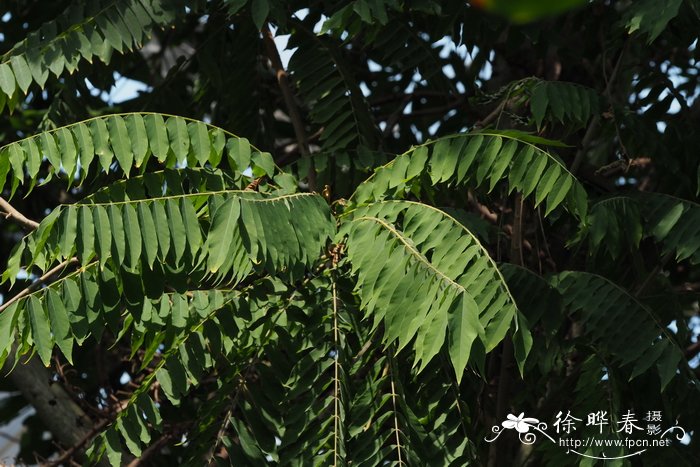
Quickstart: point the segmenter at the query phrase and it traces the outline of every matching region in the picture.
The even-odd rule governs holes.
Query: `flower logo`
[[[524,412],[516,416],[512,414],[507,414],[507,420],[502,422],[502,426],[507,429],[516,429],[520,433],[527,433],[531,427],[536,427],[540,420],[533,418],[524,418]]]

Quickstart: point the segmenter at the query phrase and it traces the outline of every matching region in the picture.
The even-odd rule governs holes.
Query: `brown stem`
[[[498,215],[490,210],[485,206],[480,203],[473,194],[472,192],[468,192],[468,200],[469,204],[473,206],[478,213],[484,218],[492,223],[498,223]]]
[[[31,231],[36,229],[40,224],[28,218],[16,209],[8,202],[4,198],[0,197],[0,209],[5,218],[11,219],[15,222],[19,224],[27,231]]]
[[[79,262],[78,258],[74,257],[59,264],[44,274],[37,280],[14,296],[2,305],[0,307],[0,313],[10,307],[13,303],[39,289],[46,283],[51,280],[51,278],[65,269]]]
[[[508,98],[501,101],[492,112],[482,119],[474,124],[474,128],[477,129],[484,128],[495,120],[501,115],[505,108],[508,103]]]
[[[85,443],[104,427],[103,421],[93,426],[90,418],[72,399],[60,383],[54,381],[45,367],[35,357],[26,362],[15,362],[16,348],[14,343],[2,370],[9,373],[8,378],[34,408],[42,421],[57,440],[66,445],[72,446],[65,454],[67,459],[80,452]],[[37,290],[66,268],[78,263],[78,258],[71,258],[50,269],[36,281],[0,306],[0,313],[22,298]],[[40,224],[27,218],[0,197],[0,206],[7,216],[29,231],[35,230]],[[97,465],[110,465],[104,458]]]
[[[573,162],[570,169],[570,172],[575,175],[578,170],[589,147],[597,131],[600,121],[600,116],[596,115],[592,120],[583,138],[579,149],[576,154]]]
[[[636,289],[634,293],[635,297],[639,297],[647,286],[651,283],[652,279],[657,276],[670,260],[672,256],[671,254],[667,254],[661,258],[659,262],[655,265],[650,273],[646,277],[643,281]]]
[[[451,95],[443,92],[427,90],[416,90],[412,92],[404,94],[392,94],[384,96],[379,97],[370,101],[369,104],[373,107],[392,102],[399,100],[404,100],[405,98],[412,99],[416,97],[429,97],[446,98]]]
[[[570,172],[575,175],[578,170],[579,169],[585,155],[588,151],[590,145],[597,132],[601,119],[600,115],[596,115],[592,120],[584,136],[579,149],[576,154],[570,169]],[[619,70],[625,50],[629,41],[629,39],[623,47],[605,88],[604,93],[606,96],[610,96],[614,82]],[[605,63],[603,63],[603,67],[605,67]]]
[[[411,101],[411,96],[407,95],[402,101],[398,107],[386,120],[386,126],[383,132],[382,137],[386,137],[391,134],[393,128],[399,120],[402,113],[406,107]]]
[[[78,453],[84,445],[104,428],[108,424],[108,420],[102,420],[93,426],[91,430],[85,434],[79,442],[73,445],[58,457],[42,465],[42,467],[56,467],[62,465]]]
[[[507,408],[508,400],[510,389],[511,369],[514,359],[514,349],[512,339],[507,337],[503,342],[500,366],[496,407],[496,414],[497,420],[501,420],[505,415]],[[523,201],[522,196],[519,192],[515,198],[515,204],[513,225],[511,239],[511,250],[510,259],[513,264],[523,266],[522,247],[522,219]],[[499,459],[504,449],[502,438],[490,445],[488,463],[488,467],[495,467],[500,465]]]
[[[451,110],[459,107],[463,105],[465,101],[465,99],[461,97],[456,99],[449,103],[443,105],[415,110],[405,115],[405,117],[410,118],[415,117],[437,115],[442,115]],[[396,120],[400,119],[405,114],[399,113],[397,116]],[[383,118],[391,119],[393,115],[388,115],[390,116],[382,117],[380,115],[380,119]],[[404,103],[407,104],[408,102]]]
[[[140,457],[133,460],[126,467],[137,467],[144,464],[150,457],[158,452],[169,440],[173,438],[173,433],[167,433],[161,437],[154,443],[147,448],[142,452]]]
[[[622,139],[620,128],[616,115],[611,90],[611,82],[608,78],[605,67],[605,51],[603,54],[604,59],[603,62],[603,74],[606,84],[605,91],[610,107],[610,113],[620,148],[625,159],[629,163],[631,158]],[[611,78],[614,77],[618,70],[621,59],[624,52],[624,47],[622,52],[621,52],[613,71]]]
[[[214,461],[218,447],[223,439],[234,410],[236,409],[240,395],[244,388],[248,379],[252,373],[256,360],[252,359],[245,371],[245,373],[240,380],[234,396],[224,416],[222,423],[215,439],[215,443],[210,452],[206,465],[210,467]]]
[[[685,353],[686,359],[690,360],[691,359],[695,357],[699,352],[700,354],[700,341],[699,341],[690,345],[686,348]]]
[[[515,204],[514,217],[511,238],[511,254],[510,259],[512,263],[521,266],[524,264],[522,249],[523,242],[522,235],[522,219],[523,199],[521,194],[517,192],[515,199]]]
[[[33,407],[42,421],[57,440],[64,445],[71,446],[71,456],[80,451],[87,441],[104,427],[103,421],[94,426],[92,421],[85,413],[70,397],[59,382],[54,382],[50,374],[38,359],[33,358],[26,362],[15,362],[15,346],[13,346],[3,369],[5,371],[16,366],[7,377]],[[98,465],[110,465],[104,458]]]
[[[291,88],[286,70],[285,70],[278,52],[272,33],[266,24],[262,29],[264,43],[267,51],[267,55],[276,73],[277,80],[284,99],[302,156],[309,158],[310,154],[308,140],[301,115],[293,94]],[[310,191],[316,191],[316,172],[310,160],[309,168],[308,181]]]

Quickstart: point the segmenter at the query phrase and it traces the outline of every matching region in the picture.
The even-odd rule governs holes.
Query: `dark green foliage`
[[[525,196],[534,196],[535,206],[545,202],[547,215],[563,202],[576,217],[585,217],[587,210],[587,196],[583,187],[558,159],[534,145],[548,141],[517,132],[482,131],[441,139],[412,149],[376,170],[375,174],[366,182],[359,186],[351,201],[360,205],[373,200],[380,200],[386,197],[403,197],[412,192],[420,193],[423,183],[434,185],[441,183],[456,185],[468,184],[475,187],[482,187],[491,193],[499,182],[507,181],[508,192],[517,191]]]
[[[137,113],[114,115],[96,118],[27,138],[0,148],[0,188],[4,187],[8,174],[12,182],[12,193],[25,181],[25,176],[37,177],[42,155],[49,161],[48,178],[58,173],[66,176],[69,185],[82,183],[93,168],[107,172],[118,169],[127,179],[133,170],[145,171],[151,157],[166,167],[173,168],[179,166],[218,166],[226,162],[239,181],[243,172],[250,167],[254,176],[273,176],[275,171],[274,162],[269,154],[256,151],[245,138],[238,138],[218,128],[179,117]]]
[[[83,60],[92,63],[95,57],[108,64],[114,52],[123,53],[140,48],[148,39],[153,28],[169,24],[184,10],[185,2],[177,0],[132,0],[116,2],[112,0],[80,1],[57,18],[42,25],[40,29],[31,33],[3,56],[0,65],[0,111],[8,100],[11,111],[34,83],[43,88],[51,74],[60,77],[65,73],[71,74],[76,71]]]
[[[319,141],[325,150],[332,151],[354,148],[361,146],[371,148],[376,147],[377,131],[372,121],[367,104],[352,72],[344,62],[342,50],[337,42],[328,37],[314,35],[310,30],[314,24],[307,22],[296,25],[298,33],[294,35],[290,46],[299,48],[290,61],[290,69],[293,73],[294,81],[310,107],[309,116],[313,123],[324,129]]]
[[[536,81],[531,85],[530,96],[530,109],[538,128],[542,127],[543,121],[566,123],[569,128],[576,129],[586,125],[590,118],[599,114],[599,107],[598,96],[595,91],[572,83]]]
[[[675,375],[679,362],[683,357],[682,352],[672,338],[669,331],[659,325],[658,320],[652,311],[637,300],[628,292],[602,277],[585,272],[563,272],[553,278],[552,283],[561,293],[564,306],[573,313],[580,312],[581,323],[584,328],[583,336],[605,357],[609,358],[623,366],[632,364],[630,379],[634,378],[654,365],[658,366],[661,389],[663,390]],[[645,349],[643,357],[639,357],[639,349]]]
[[[485,441],[509,414],[525,413],[550,425],[559,410],[578,415],[608,410],[613,428],[627,409],[662,411],[665,429],[674,422],[697,435],[700,212],[698,208],[698,2],[407,1],[379,0],[310,3],[273,0],[178,1],[51,1],[21,0],[3,6],[0,69],[0,199],[0,252],[0,362],[4,373],[26,371],[25,360],[35,358],[50,369],[41,377],[76,401],[76,433],[87,429],[85,443],[75,447],[44,439],[46,414],[28,417],[21,454],[24,461],[124,465],[136,458],[148,465],[594,465],[594,459],[628,456],[630,449],[586,447],[579,456],[541,439],[527,446],[513,429],[491,444]],[[698,465],[698,436],[687,439],[611,465]],[[0,424],[10,420],[26,406],[11,384],[0,377]],[[289,34],[286,51],[269,47],[268,32],[281,44]],[[598,433],[583,425],[575,435],[581,439]]]
[[[382,202],[353,212],[348,228],[348,258],[358,276],[358,286],[362,308],[373,322],[373,329],[383,324],[385,345],[396,342],[398,351],[415,339],[415,364],[420,372],[447,342],[448,352],[459,383],[474,345],[477,356],[473,360],[476,365],[483,369],[482,355],[492,350],[504,337],[512,322],[517,322],[515,303],[494,263],[473,235],[453,218],[435,208],[411,202]]]

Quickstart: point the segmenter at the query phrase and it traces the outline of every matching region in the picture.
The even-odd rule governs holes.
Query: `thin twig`
[[[91,430],[77,443],[72,446],[64,452],[58,457],[46,463],[41,464],[42,467],[55,467],[63,464],[74,456],[84,445],[104,428],[108,424],[108,420],[102,420],[95,424]]]
[[[474,128],[477,129],[484,128],[492,122],[498,119],[504,110],[508,102],[508,98],[502,100],[494,110],[485,117],[479,121],[474,124]]]
[[[396,400],[397,394],[395,388],[394,377],[393,372],[391,366],[391,362],[387,362],[387,368],[390,376],[391,392],[393,411],[394,427],[396,443],[398,458],[398,466],[405,465],[402,459],[401,451],[402,447],[400,439],[400,433],[398,420],[397,413],[397,405]]]
[[[338,311],[337,302],[337,289],[335,279],[332,284],[333,306],[334,343],[335,348],[334,369],[334,460],[333,465],[335,466],[339,465],[338,460],[339,457],[338,452],[339,429],[340,421],[340,413],[339,409],[340,401],[339,372],[339,341],[338,322],[337,315]]]
[[[292,123],[299,147],[299,149],[303,157],[310,157],[310,152],[306,133],[303,121],[289,82],[288,75],[283,65],[276,46],[272,33],[267,25],[264,25],[262,33],[267,55],[276,73],[277,80],[285,102]],[[316,191],[316,171],[312,164],[310,164],[308,179],[309,187],[310,191]]]
[[[653,268],[643,281],[636,289],[634,293],[635,296],[638,297],[642,294],[643,290],[648,286],[653,278],[657,276],[670,260],[672,256],[671,254],[668,254],[663,257],[660,260]]]
[[[543,241],[544,248],[544,252],[546,253],[548,260],[548,264],[553,267],[553,270],[556,271],[557,270],[556,263],[553,258],[552,254],[549,247],[549,243],[547,240],[540,208],[538,206],[537,211],[537,222],[539,226]],[[540,272],[541,275],[541,269]]]
[[[16,209],[8,202],[4,198],[0,197],[0,210],[2,210],[4,217],[10,219],[21,225],[24,229],[28,231],[32,231],[38,228],[39,224],[23,215],[23,214]]]
[[[169,433],[162,435],[158,440],[143,451],[140,457],[133,460],[126,467],[137,467],[141,465],[150,457],[158,452],[169,440],[173,438],[173,433]]]
[[[620,148],[624,157],[628,164],[632,160],[622,139],[619,125],[617,120],[614,106],[611,91],[610,81],[607,74],[605,64],[606,61],[605,56],[605,49],[603,52],[603,76],[606,83],[606,89],[605,87],[606,96],[610,105],[610,113]],[[613,72],[616,73],[620,60],[619,58]],[[620,58],[623,56],[621,51]]]
[[[397,116],[397,120],[404,115],[409,118],[422,116],[441,115],[461,106],[466,102],[466,98],[460,97],[446,104],[438,106],[414,110],[407,114],[399,113]],[[380,119],[391,118],[393,114],[388,116],[379,116]],[[399,110],[403,110],[403,106],[402,108]]]
[[[406,95],[400,104],[392,114],[387,117],[386,122],[385,120],[386,125],[383,132],[382,137],[385,138],[391,134],[393,128],[399,120],[401,115],[406,107],[411,101],[411,95]]]
[[[511,368],[514,358],[514,346],[511,338],[506,337],[503,342],[498,383],[496,406],[496,416],[498,420],[505,416],[507,401],[510,390],[510,377]],[[522,194],[517,193],[515,199],[514,218],[511,239],[511,250],[510,259],[513,264],[523,266],[522,245],[522,219],[523,203]],[[488,457],[488,467],[494,467],[500,465],[499,460],[500,454],[503,449],[503,439],[491,444]]]
[[[517,192],[515,199],[515,205],[514,216],[511,239],[511,255],[510,259],[512,263],[522,266],[524,263],[522,251],[522,221],[523,199],[521,194]]]
[[[700,341],[699,341],[690,345],[686,348],[685,353],[686,359],[690,360],[695,357],[699,352],[700,354]]]
[[[232,415],[232,407],[230,406],[225,415],[220,428],[215,439],[215,444],[211,451],[207,464],[208,466],[211,465],[216,455],[216,451],[220,442],[223,438],[227,427],[229,422]],[[236,397],[239,396],[237,392]]]
[[[593,116],[593,118],[586,132],[569,171],[575,175],[579,168],[598,129],[601,119],[600,115]],[[610,97],[613,84],[620,68],[620,65],[629,41],[629,38],[623,47],[605,88],[604,94]],[[605,67],[605,63],[603,63],[603,68]]]
[[[4,432],[0,432],[0,437],[4,438],[12,443],[19,445],[22,441],[20,439],[16,437]]]
[[[215,458],[217,449],[223,438],[233,413],[237,406],[241,393],[245,389],[246,383],[251,375],[255,365],[258,361],[257,358],[251,358],[250,362],[245,370],[245,374],[242,376],[236,389],[236,392],[230,404],[229,404],[220,428],[215,439],[215,443],[211,451],[206,464],[207,466],[211,465]],[[269,329],[266,336],[269,336],[270,332]]]
[[[79,262],[78,258],[74,257],[59,264],[44,274],[40,278],[11,298],[6,302],[0,306],[0,313],[10,307],[13,303],[39,289],[54,276],[69,267]]]
[[[404,94],[391,94],[384,96],[379,97],[375,99],[369,101],[370,106],[375,107],[387,103],[405,99],[406,98],[413,99],[417,97],[432,97],[445,98],[450,96],[449,94],[442,92],[427,90],[416,90],[412,92]]]

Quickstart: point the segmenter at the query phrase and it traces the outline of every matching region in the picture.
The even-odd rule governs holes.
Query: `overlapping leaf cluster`
[[[591,207],[590,224],[580,234],[580,238],[587,238],[591,254],[605,249],[614,259],[621,255],[623,248],[630,247],[632,251],[637,248],[643,238],[651,238],[659,244],[664,255],[674,256],[678,262],[688,260],[693,264],[700,262],[700,242],[698,242],[698,222],[700,222],[700,206],[696,203],[665,194],[648,192],[613,197],[599,201]]]
[[[140,48],[147,40],[153,28],[169,24],[184,8],[184,1],[140,0],[116,1],[112,0],[80,1],[57,18],[44,24],[39,30],[29,33],[26,39],[17,44],[0,59],[0,111],[8,101],[11,111],[34,84],[43,89],[51,73],[60,78],[64,73],[73,74],[83,60],[92,63],[95,57],[108,64],[113,52],[123,53]]]
[[[571,83],[552,81],[537,81],[530,89],[530,108],[538,128],[541,128],[544,120],[572,123],[574,127],[584,127],[591,117],[596,115],[600,112],[598,95],[594,90]]]
[[[127,299],[142,289],[129,281],[140,282],[139,275],[150,271],[150,285],[165,284],[169,273],[183,267],[186,274],[193,274],[201,280],[238,282],[259,265],[271,272],[298,269],[300,265],[311,265],[334,230],[325,202],[319,196],[302,194],[267,197],[248,192],[215,192],[130,202],[113,202],[107,206],[100,204],[71,205],[55,211],[43,221],[39,228],[21,243],[12,262],[27,267],[35,265],[44,270],[60,260],[66,260],[76,255],[84,272],[79,275],[83,291],[78,290],[74,281],[66,279],[57,283],[58,290],[49,287],[20,300],[8,315],[30,316],[31,333],[23,336],[24,343],[31,339],[40,349],[40,356],[48,365],[55,336],[71,339],[65,328],[67,313],[61,308],[59,318],[48,320],[52,310],[61,306],[59,296],[74,303],[79,296],[87,296],[97,277],[87,274],[95,274],[99,263],[101,274],[111,269],[124,271],[122,291],[101,292],[99,297],[126,294]],[[95,315],[89,322],[93,322],[99,314],[99,304],[89,308]],[[6,271],[7,276],[14,277],[18,271],[11,268]],[[87,332],[83,330],[75,337],[83,340]],[[167,315],[170,309],[160,310]],[[110,268],[104,269],[109,260]]]
[[[629,379],[639,376],[655,364],[658,368],[658,372],[662,389],[666,387],[670,380],[676,375],[678,367],[683,355],[669,331],[660,326],[653,312],[623,289],[603,277],[583,272],[568,271],[561,273],[553,278],[553,285],[560,291],[564,305],[573,312],[580,312],[585,335],[594,346],[599,346],[603,354],[607,355],[620,365],[633,365]],[[641,359],[638,352],[643,349],[644,354]]]
[[[398,201],[378,203],[356,210],[348,227],[348,256],[358,277],[358,289],[361,300],[361,307],[373,322],[373,328],[384,325],[384,342],[389,343],[396,341],[399,350],[415,339],[415,363],[421,371],[440,350],[446,341],[453,366],[459,382],[469,359],[472,348],[476,344],[477,365],[483,365],[483,354],[492,350],[504,337],[512,322],[517,319],[515,303],[494,263],[475,237],[454,219],[441,211],[419,204]]]
[[[358,204],[362,204],[387,197],[404,197],[413,192],[420,192],[422,183],[433,185],[440,183],[478,187],[486,186],[492,192],[500,182],[507,182],[508,192],[519,191],[525,197],[534,196],[536,206],[544,202],[547,214],[563,203],[576,217],[585,218],[588,209],[586,192],[582,185],[557,158],[532,143],[548,143],[536,137],[515,132],[501,132],[481,131],[438,140],[415,148],[399,156],[386,165],[377,169],[374,175],[366,182],[359,186],[351,201]]]
[[[291,45],[299,47],[299,51],[292,56],[289,66],[296,84],[305,99],[311,106],[309,114],[312,121],[324,129],[319,140],[327,151],[361,147],[375,147],[377,132],[368,109],[368,105],[351,70],[347,68],[342,56],[342,50],[332,38],[315,36],[309,29],[313,26],[307,22],[298,25],[299,33],[293,36]]]
[[[89,105],[85,114],[97,117],[26,138],[28,122],[11,121],[10,143],[0,148],[0,195],[19,204],[39,185],[60,189],[63,205],[29,215],[41,219],[39,227],[14,244],[1,283],[26,282],[29,288],[0,305],[0,361],[35,354],[46,365],[80,364],[90,345],[104,346],[130,363],[128,385],[94,388],[99,414],[107,424],[90,443],[89,462],[125,463],[129,455],[185,465],[461,465],[485,463],[487,426],[507,410],[539,409],[546,418],[556,401],[566,401],[572,410],[617,412],[628,401],[664,400],[664,412],[676,414],[697,396],[697,379],[684,358],[683,341],[694,342],[688,310],[698,310],[691,279],[700,257],[700,212],[694,202],[649,190],[656,180],[652,170],[641,184],[628,173],[653,151],[632,137],[647,110],[671,130],[690,138],[693,131],[679,131],[686,118],[657,118],[695,91],[693,79],[661,80],[649,68],[670,66],[656,57],[630,71],[639,107],[621,112],[631,96],[611,97],[621,85],[605,54],[572,69],[552,31],[501,24],[501,19],[477,15],[477,4],[364,0],[299,9],[278,1],[168,2],[157,0],[79,2],[14,46],[0,60],[0,108],[41,107],[44,94],[74,90],[64,78],[117,62],[120,73],[146,69],[156,77],[147,98],[124,103],[124,110],[176,108],[168,98],[185,99],[184,113],[240,131],[293,166],[283,173],[270,154],[206,122],[158,113],[105,114]],[[650,44],[666,30],[664,46],[692,58],[695,45],[676,38],[677,24],[697,2],[615,2],[615,25],[594,15],[581,24],[618,40],[607,30],[641,34]],[[292,99],[281,99],[259,33],[263,27],[290,34]],[[546,58],[495,92],[483,66],[489,61],[497,78],[520,58],[523,38],[549,47]],[[621,178],[609,184],[593,170],[579,170],[579,162],[602,166],[611,154],[627,157]],[[485,6],[520,20],[542,16],[542,6],[526,1],[515,7],[496,2]],[[541,446],[518,451],[524,462],[566,463],[571,457]],[[698,170],[692,154],[676,165],[653,161],[656,172]],[[312,164],[325,196],[301,192]],[[307,138],[291,142],[289,117],[298,121]],[[623,71],[636,35],[615,56]],[[587,450],[589,456],[624,455],[624,450]],[[603,82],[595,86],[577,74],[596,75],[602,69]],[[594,139],[577,146],[591,120]],[[601,266],[599,251],[616,260]],[[521,76],[560,76],[561,82]],[[299,107],[299,116],[278,104]],[[601,114],[604,98],[613,111]],[[573,14],[567,28],[583,18]]]

